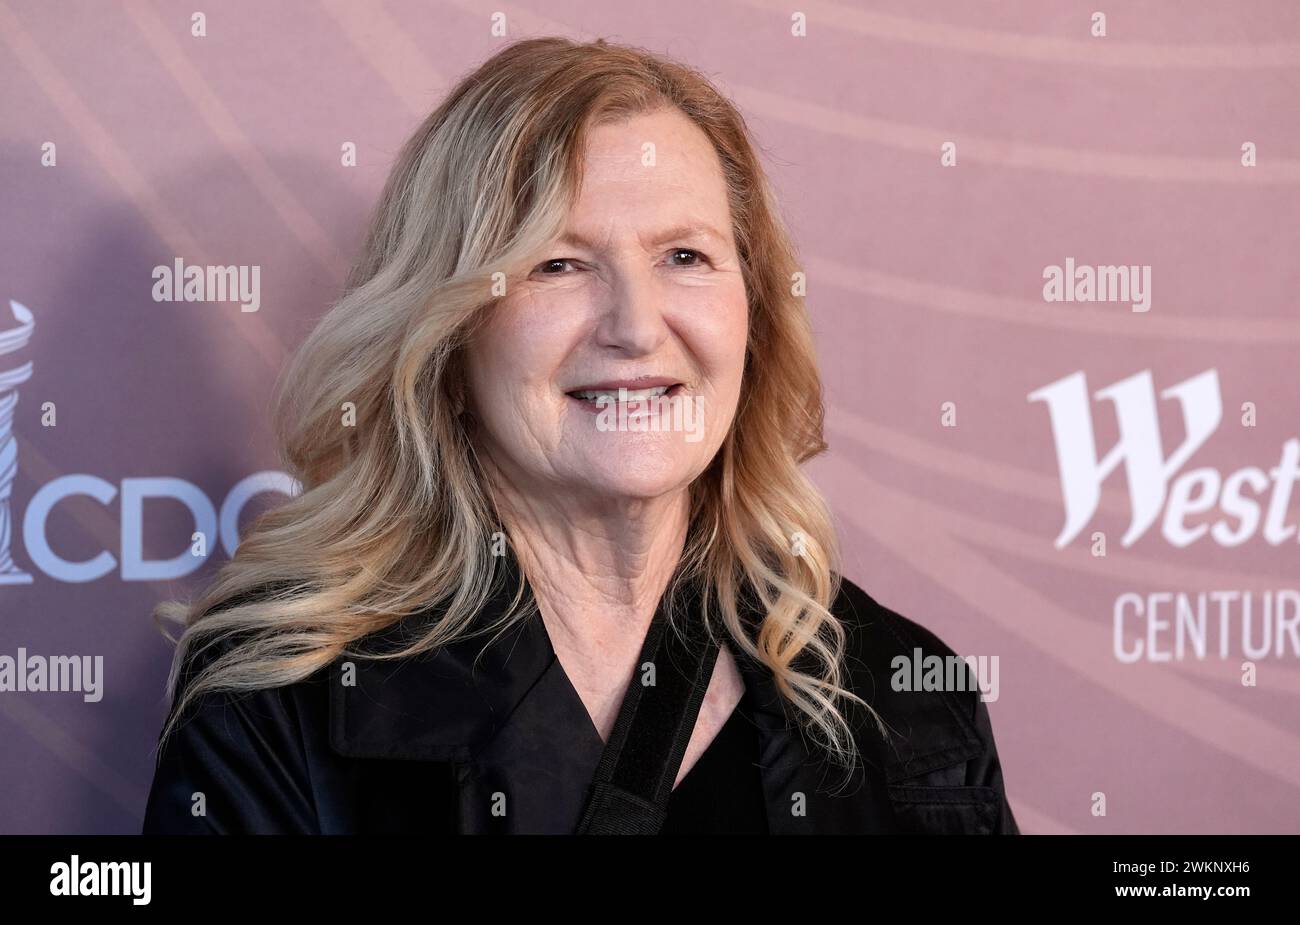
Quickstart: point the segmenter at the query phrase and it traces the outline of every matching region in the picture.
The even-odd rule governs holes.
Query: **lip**
[[[687,387],[682,381],[667,377],[646,377],[638,379],[607,380],[599,384],[585,385],[566,392],[566,397],[582,409],[592,414],[600,414],[610,407],[609,403],[602,404],[593,399],[580,399],[573,392],[595,390],[616,390],[621,389],[634,390],[670,386],[660,400],[672,400],[685,393]],[[658,406],[651,400],[629,400],[624,407],[632,414],[653,413]],[[614,407],[618,407],[618,403],[614,402]]]
[[[649,376],[631,379],[604,380],[598,383],[579,385],[565,391],[571,396],[573,392],[599,390],[616,390],[620,388],[631,390],[650,388],[661,386],[672,386],[681,385],[682,381],[670,377],[656,376]]]

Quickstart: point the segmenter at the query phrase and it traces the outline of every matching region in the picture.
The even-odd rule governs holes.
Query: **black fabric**
[[[282,688],[201,696],[159,755],[142,828],[146,834],[286,833],[524,834],[574,832],[604,744],[558,660],[541,619],[523,620],[491,644],[482,636],[460,640],[432,654],[398,659],[345,656],[308,678]],[[1005,791],[987,706],[975,692],[891,690],[892,658],[954,654],[935,634],[878,603],[846,578],[830,608],[846,629],[845,683],[882,715],[890,731],[884,738],[859,710],[846,711],[861,758],[849,780],[806,738],[767,670],[749,660],[724,636],[745,682],[744,710],[731,720],[671,794],[663,832],[752,830],[764,825],[771,834],[1012,833],[1018,831]],[[517,564],[507,555],[501,570],[503,579],[480,618],[490,623],[513,597]],[[433,610],[407,619],[374,640],[377,649],[421,633],[440,615]],[[226,648],[221,644],[185,666],[193,670]],[[756,626],[764,615],[746,611],[748,625]]]
[[[663,601],[659,602],[637,663],[638,674],[652,667],[654,684],[642,684],[640,674],[630,682],[593,780],[577,834],[656,834],[664,823],[669,797],[694,729],[703,700],[713,674],[719,651],[717,642],[702,631],[697,620],[686,620],[676,633],[669,625]],[[698,614],[698,592],[691,588],[684,613],[689,618]]]
[[[758,766],[758,733],[751,713],[750,696],[746,693],[721,730],[670,795],[667,816],[659,833],[665,835],[769,835],[761,776]]]

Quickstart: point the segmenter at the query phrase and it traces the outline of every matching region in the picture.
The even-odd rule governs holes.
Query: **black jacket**
[[[542,736],[565,737],[566,731],[529,726],[559,682],[558,660],[538,617],[519,622],[475,659],[488,637],[461,640],[430,655],[400,659],[342,658],[301,683],[238,695],[201,696],[160,753],[143,825],[144,834],[223,833],[478,833],[535,831],[523,810],[504,820],[489,809],[502,782],[494,779],[493,760],[523,754]],[[894,733],[886,743],[860,708],[849,712],[862,760],[847,787],[842,766],[829,764],[790,722],[791,709],[780,701],[769,672],[736,654],[753,703],[768,831],[774,834],[957,833],[1019,833],[1007,801],[987,708],[977,691],[893,691],[894,656],[955,654],[933,633],[879,604],[846,578],[832,609],[849,630],[847,666],[853,691],[873,705]],[[528,785],[550,801],[573,801],[583,788],[564,785],[565,774],[586,774],[600,755],[584,754],[580,744],[573,747],[570,768],[536,767]],[[518,567],[509,555],[504,580],[480,617],[490,619],[504,612]],[[406,619],[378,637],[379,649],[417,633],[433,612]],[[195,659],[185,666],[186,679],[203,663]],[[579,816],[581,804],[562,807]]]

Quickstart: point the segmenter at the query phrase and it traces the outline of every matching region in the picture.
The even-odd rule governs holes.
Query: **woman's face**
[[[469,404],[478,420],[478,443],[517,491],[590,495],[606,499],[648,499],[685,487],[708,466],[726,435],[738,404],[747,338],[747,301],[720,161],[704,133],[675,108],[592,129],[585,149],[585,179],[562,235],[537,257],[534,270],[502,299],[469,348]],[[628,402],[619,405],[619,386],[629,389]]]

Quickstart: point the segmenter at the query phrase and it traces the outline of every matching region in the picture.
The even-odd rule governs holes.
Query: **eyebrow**
[[[685,240],[703,238],[708,238],[720,245],[725,245],[726,237],[706,223],[691,223],[676,226],[663,230],[651,236],[648,241],[649,246],[660,246],[674,240]],[[579,246],[598,251],[599,246],[581,235],[570,230],[562,234],[558,240],[559,244]]]

